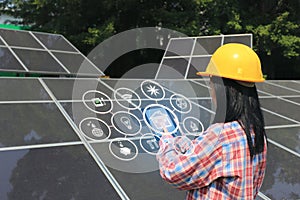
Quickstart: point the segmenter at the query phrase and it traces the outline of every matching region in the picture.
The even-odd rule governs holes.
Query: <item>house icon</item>
[[[169,117],[168,115],[164,113],[159,110],[160,111],[157,111],[153,112],[153,113],[150,117],[150,119],[157,130],[161,130],[164,128],[162,127],[169,128],[167,127],[172,127],[172,122],[171,122]]]

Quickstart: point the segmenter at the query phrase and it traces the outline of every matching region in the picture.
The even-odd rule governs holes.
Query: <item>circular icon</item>
[[[158,101],[162,100],[165,96],[165,92],[162,86],[159,84],[155,82],[150,80],[146,80],[141,83],[141,90],[145,96],[152,100],[156,100]]]
[[[132,141],[125,138],[114,138],[109,144],[109,149],[112,155],[118,159],[125,161],[129,161],[135,159],[138,154],[138,149],[137,147]]]
[[[194,117],[188,117],[183,120],[183,126],[184,128],[188,133],[189,134],[197,136],[203,133],[204,129],[204,127],[201,121]]]
[[[177,136],[179,137],[175,137],[173,141],[173,147],[177,153],[188,156],[189,155],[193,153],[194,151],[194,145],[190,139],[188,137],[184,136]]]
[[[111,133],[111,131],[108,125],[103,121],[99,119],[92,117],[91,117],[83,119],[79,124],[79,128],[80,130],[84,135],[85,137],[91,140],[104,140],[110,137]]]
[[[140,138],[140,145],[145,152],[150,154],[152,155],[156,155],[160,149],[159,144],[159,140],[158,142],[154,134],[150,133],[148,133],[146,134],[141,137]]]
[[[132,110],[140,108],[141,102],[140,98],[137,93],[134,92],[134,91],[127,88],[118,88],[114,93],[114,97],[119,105],[126,109]]]
[[[173,106],[175,110],[181,113],[187,113],[191,111],[192,105],[191,107],[191,102],[184,96],[180,94],[173,94],[170,98],[170,102],[172,106]]]
[[[102,92],[95,90],[90,90],[86,92],[85,92],[82,97],[82,100],[85,106],[90,110],[96,113],[100,114],[104,114],[109,113],[112,109],[113,105],[111,100],[107,95]]]
[[[142,127],[142,126],[138,118],[134,115],[130,113],[123,111],[119,111],[114,114],[111,119],[112,124],[117,131],[125,135],[129,136],[133,136],[137,134],[141,131]]]
[[[177,123],[175,122],[178,122],[178,119],[174,112],[167,107],[159,104],[150,104],[144,109],[143,114],[143,118],[147,126],[152,130],[157,133],[162,135],[165,134],[163,128],[165,128],[168,130],[169,134],[175,133],[178,129],[179,127]]]

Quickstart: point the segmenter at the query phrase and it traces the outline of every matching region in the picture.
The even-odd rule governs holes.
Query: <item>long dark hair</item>
[[[211,77],[212,84],[215,90],[216,100],[217,105],[215,114],[214,123],[238,121],[246,134],[248,144],[251,158],[255,155],[263,152],[264,148],[264,137],[266,137],[264,126],[264,120],[260,106],[256,86],[251,87],[247,87],[240,84],[233,80],[225,78],[215,77]],[[251,129],[255,134],[254,144],[253,145],[251,134]]]

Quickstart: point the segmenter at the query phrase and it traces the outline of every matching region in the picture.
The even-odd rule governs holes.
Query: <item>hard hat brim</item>
[[[197,72],[196,75],[203,76],[211,76],[211,74],[206,72]]]
[[[206,72],[198,72],[195,74],[201,76],[205,77],[214,76],[227,78],[239,81],[254,82],[264,82],[265,80],[264,78],[258,79],[250,79],[240,78],[232,76],[225,76],[227,75],[223,76],[214,74]]]

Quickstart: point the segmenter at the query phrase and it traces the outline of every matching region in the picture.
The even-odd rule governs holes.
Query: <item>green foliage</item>
[[[115,33],[115,29],[113,24],[112,22],[99,28],[88,28],[88,33],[83,41],[86,44],[90,45],[95,46],[104,40],[108,38],[114,34]]]
[[[299,29],[299,25],[295,23],[288,20],[289,12],[285,12],[280,15],[270,24],[264,25],[260,25],[256,27],[250,26],[246,27],[248,31],[252,31],[257,38],[257,42],[259,45],[264,47],[264,51],[270,56],[274,47],[281,48],[282,50],[283,56],[287,58],[291,58],[299,56],[300,42],[300,37],[296,33],[297,29]]]
[[[242,30],[241,20],[240,17],[239,13],[238,13],[234,11],[231,12],[233,13],[231,13],[233,17],[232,19],[227,22],[228,27],[234,30],[238,31]]]
[[[300,56],[299,55],[300,37],[295,36],[291,35],[283,35],[282,37],[278,39],[278,43],[283,47],[284,47],[283,55],[289,58],[296,57]]]
[[[33,30],[37,30],[63,34],[77,47],[86,54],[99,43],[114,34],[137,27],[143,27],[158,26],[176,30],[191,36],[242,33],[253,33],[254,48],[259,54],[264,64],[272,67],[264,69],[270,78],[274,78],[277,74],[272,71],[277,71],[279,61],[284,60],[287,65],[299,66],[300,32],[299,26],[300,20],[298,13],[300,12],[300,1],[278,0],[270,0],[266,1],[252,0],[192,0],[188,1],[184,0],[95,0],[7,0],[0,4],[1,11],[23,19],[22,24],[31,26]]]

